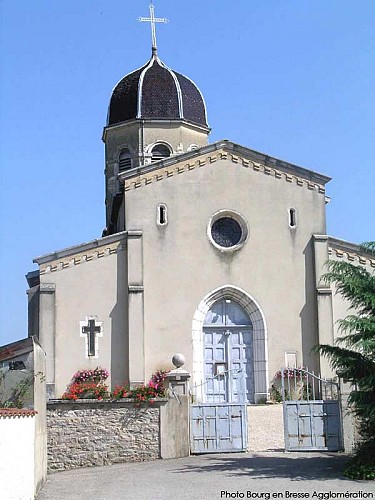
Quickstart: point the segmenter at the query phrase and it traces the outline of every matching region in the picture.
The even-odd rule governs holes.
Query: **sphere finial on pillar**
[[[178,368],[182,367],[185,363],[185,357],[181,354],[174,354],[172,358],[172,362],[175,367]]]

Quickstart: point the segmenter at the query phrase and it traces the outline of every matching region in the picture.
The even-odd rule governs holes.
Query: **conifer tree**
[[[340,335],[333,345],[319,345],[316,350],[327,357],[332,367],[338,373],[340,377],[352,384],[352,391],[349,397],[349,402],[359,421],[360,442],[357,447],[354,459],[346,472],[349,477],[357,479],[375,479],[375,274],[369,272],[362,267],[341,261],[331,261],[327,262],[328,272],[323,276],[327,282],[336,285],[336,291],[349,301],[353,312],[338,322]],[[361,250],[375,257],[375,241],[361,245]]]

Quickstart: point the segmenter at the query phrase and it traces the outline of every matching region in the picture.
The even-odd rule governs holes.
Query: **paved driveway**
[[[341,498],[335,494],[350,492],[341,499],[355,498],[359,499],[375,498],[375,482],[367,481],[351,481],[344,478],[342,472],[347,457],[341,454],[325,453],[256,453],[252,454],[228,454],[196,456],[182,459],[162,460],[150,462],[119,464],[105,467],[89,468],[57,473],[48,476],[48,480],[37,500],[71,500],[75,499],[110,500],[126,499],[133,500],[217,500],[227,498],[248,498],[269,500],[275,498],[283,499],[306,498],[313,500],[328,500]],[[359,494],[352,497],[351,493]]]

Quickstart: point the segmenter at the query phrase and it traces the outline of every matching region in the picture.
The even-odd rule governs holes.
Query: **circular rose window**
[[[241,241],[242,231],[240,224],[235,220],[229,217],[223,217],[218,219],[212,224],[211,231],[212,238],[219,246],[227,248],[237,245]]]
[[[248,233],[247,226],[243,218],[238,213],[226,210],[224,211],[220,211],[211,218],[208,229],[208,235],[211,242],[214,246],[223,250],[234,250],[240,247],[244,243],[247,238]]]

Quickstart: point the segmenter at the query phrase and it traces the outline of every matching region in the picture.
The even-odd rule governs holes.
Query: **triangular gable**
[[[176,175],[187,174],[194,169],[201,168],[207,165],[222,161],[229,161],[241,168],[247,168],[265,175],[284,180],[286,182],[293,183],[324,194],[325,190],[324,185],[332,179],[319,173],[300,167],[241,146],[228,141],[220,141],[194,151],[163,160],[157,163],[124,172],[119,175],[119,181],[123,182],[125,191],[142,187]]]

